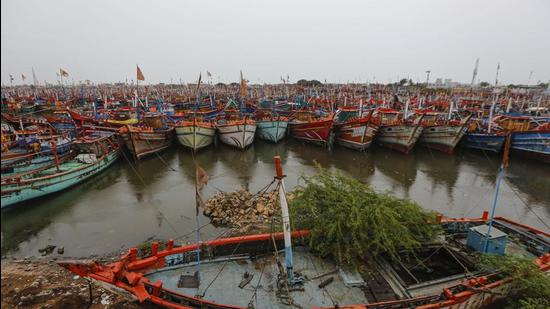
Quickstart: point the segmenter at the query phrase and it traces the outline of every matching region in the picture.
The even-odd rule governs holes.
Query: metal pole
[[[276,170],[276,178],[279,182],[279,199],[282,212],[283,225],[283,229],[285,249],[285,261],[287,272],[288,280],[291,284],[293,280],[293,260],[291,240],[291,234],[290,221],[288,207],[283,179],[285,176],[282,171],[281,160],[280,156],[275,156],[274,159]]]

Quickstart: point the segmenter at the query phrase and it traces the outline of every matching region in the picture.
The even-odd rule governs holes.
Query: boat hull
[[[257,129],[257,135],[260,139],[277,143],[285,137],[288,126],[288,121],[278,120],[271,121],[256,121]]]
[[[501,134],[485,133],[468,133],[465,137],[462,145],[467,148],[489,151],[497,153],[501,151],[503,147],[505,140],[506,136]]]
[[[333,123],[333,119],[326,119],[328,120],[323,120],[307,122],[290,122],[290,126],[291,136],[297,139],[321,144],[325,145],[329,144]]]
[[[462,125],[458,126],[450,125],[442,125],[440,126],[431,126],[424,128],[420,137],[419,142],[423,145],[429,148],[441,151],[449,154],[453,153],[456,146],[459,142],[466,132],[466,128]]]
[[[136,158],[140,159],[147,156],[164,150],[171,146],[173,139],[173,129],[149,132],[137,131],[130,129],[131,130],[121,135],[127,148]]]
[[[214,142],[215,134],[215,128],[196,125],[190,125],[188,126],[179,126],[175,128],[176,135],[177,139],[180,144],[193,150],[198,150],[202,148],[206,147],[210,145]]]
[[[377,125],[370,124],[370,120],[357,119],[359,120],[353,120],[339,125],[335,125],[336,137],[336,141],[339,145],[356,150],[363,151],[370,147],[378,129]]]
[[[21,202],[47,195],[60,191],[78,184],[108,168],[111,164],[117,160],[120,154],[120,150],[116,150],[96,162],[87,164],[83,163],[76,165],[73,161],[60,165],[62,172],[48,176],[37,177],[28,181],[8,184],[3,178],[2,185],[1,208],[9,207]],[[75,170],[69,170],[63,173],[63,168],[73,166]],[[55,171],[55,166],[50,169]]]
[[[419,125],[395,124],[397,125],[389,125],[381,126],[378,133],[377,138],[377,143],[382,146],[407,154],[411,151],[416,144],[423,130],[423,128]]]
[[[240,149],[244,149],[253,143],[256,130],[256,125],[254,124],[243,123],[243,124],[218,125],[217,129],[218,131],[220,140],[225,144]]]
[[[525,131],[523,132],[516,132],[512,133],[512,138],[511,149],[515,152],[525,156],[531,157],[546,163],[550,165],[550,131]]]

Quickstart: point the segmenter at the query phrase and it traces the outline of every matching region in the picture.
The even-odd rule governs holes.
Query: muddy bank
[[[134,300],[123,295],[113,293],[94,283],[89,283],[86,279],[76,276],[58,265],[53,259],[33,260],[1,260],[1,308],[7,308],[123,308],[157,308],[151,305],[139,304]]]

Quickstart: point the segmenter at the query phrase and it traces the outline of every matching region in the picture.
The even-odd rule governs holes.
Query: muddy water
[[[190,152],[176,145],[162,154],[163,161],[154,156],[134,164],[123,159],[109,170],[78,186],[53,196],[40,199],[1,212],[2,256],[38,256],[38,249],[50,244],[65,247],[65,255],[75,257],[116,252],[150,239],[180,238],[184,241],[194,241],[195,213],[193,156]],[[364,154],[338,147],[331,152],[317,146],[293,141],[287,141],[276,145],[258,142],[244,152],[221,146],[205,150],[195,155],[196,162],[210,175],[210,182],[202,192],[207,197],[221,190],[234,190],[241,187],[256,192],[272,181],[274,172],[272,162],[274,155],[281,155],[288,189],[300,183],[300,176],[315,173],[316,164],[345,173],[371,185],[378,190],[387,190],[397,195],[415,200],[426,208],[439,211],[449,216],[479,216],[484,209],[489,209],[492,204],[499,157],[462,149],[451,156],[420,148],[407,156],[374,146]],[[550,166],[518,158],[512,158],[499,198],[497,214],[544,229],[550,222]],[[216,238],[223,231],[208,225],[201,230],[201,239]],[[201,224],[207,223],[209,219],[200,215]]]

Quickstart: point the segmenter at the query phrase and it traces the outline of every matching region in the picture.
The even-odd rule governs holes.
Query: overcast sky
[[[65,69],[75,81],[89,79],[95,82],[114,82],[135,79],[135,65],[139,64],[148,83],[194,81],[200,72],[211,71],[214,81],[238,81],[240,69],[251,82],[280,82],[280,76],[289,75],[292,83],[301,78],[335,82],[370,81],[386,82],[408,77],[416,81],[426,81],[425,70],[431,70],[430,80],[440,77],[470,82],[476,58],[480,57],[479,80],[494,83],[497,63],[501,63],[500,81],[504,83],[527,83],[531,70],[533,74],[531,82],[550,80],[550,0],[509,1],[505,0],[482,1],[478,0],[326,1],[266,1],[196,0],[159,1],[1,0],[1,80],[9,85],[9,73],[15,77],[15,83],[21,83],[21,72],[32,80],[31,66],[35,69],[38,80],[54,82],[59,68]]]

